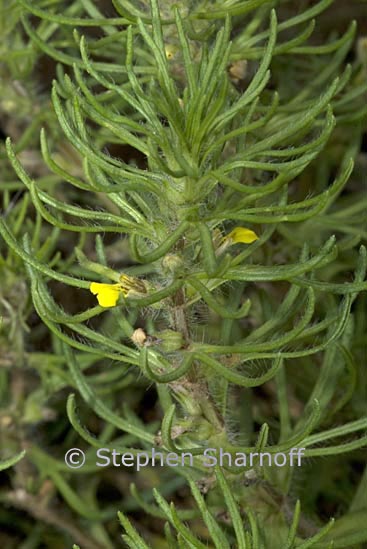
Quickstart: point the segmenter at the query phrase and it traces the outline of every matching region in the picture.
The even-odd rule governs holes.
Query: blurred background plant
[[[367,478],[365,456],[367,418],[365,258],[366,222],[366,3],[265,1],[189,2],[92,2],[34,1],[0,1],[1,46],[0,123],[5,145],[0,147],[2,207],[1,223],[0,428],[1,451],[0,539],[5,547],[123,547],[340,547],[361,549],[367,541]],[[294,446],[307,448],[302,467],[227,467],[208,472],[200,456],[206,447],[222,448],[231,453],[256,451],[285,452]],[[135,453],[155,447],[164,452],[190,451],[196,455],[193,468],[99,468],[95,463],[96,448],[107,447]],[[84,468],[72,470],[64,464],[64,452],[80,446],[88,456]],[[118,300],[116,307],[101,307],[102,282]],[[96,298],[89,290],[92,281],[100,291]]]

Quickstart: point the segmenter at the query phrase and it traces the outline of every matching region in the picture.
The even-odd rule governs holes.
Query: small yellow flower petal
[[[122,291],[120,284],[108,284],[92,282],[90,285],[90,290],[97,298],[99,305],[103,307],[114,307],[118,300],[119,296]]]
[[[243,243],[247,244],[251,243],[255,241],[259,238],[255,232],[251,230],[244,227],[235,227],[223,240],[230,240],[231,244],[238,243]]]

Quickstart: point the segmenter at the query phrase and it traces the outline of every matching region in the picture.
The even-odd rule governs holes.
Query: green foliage
[[[4,183],[4,214],[0,220],[2,280],[10,334],[0,333],[5,348],[17,349],[18,369],[24,361],[38,372],[40,384],[18,403],[17,437],[27,449],[25,461],[33,470],[23,505],[16,492],[3,500],[27,510],[47,479],[74,515],[61,522],[53,510],[36,518],[64,531],[66,543],[89,547],[114,547],[119,535],[111,524],[118,514],[126,547],[321,548],[360,548],[367,542],[365,472],[354,495],[337,490],[338,477],[323,479],[323,463],[344,463],[347,473],[367,443],[367,377],[362,365],[365,311],[367,227],[361,222],[367,203],[361,148],[366,116],[365,66],[359,58],[351,65],[345,63],[357,30],[354,21],[341,36],[326,37],[324,43],[309,42],[317,17],[333,3],[325,0],[289,15],[286,2],[263,0],[173,3],[112,1],[116,13],[111,17],[88,0],[69,3],[16,1],[1,8],[11,13],[15,39],[7,31],[1,57],[11,48],[4,90],[13,78],[29,78],[41,56],[57,63],[50,93],[53,111],[45,104],[20,139],[7,137]],[[163,472],[159,491],[154,467],[143,473],[142,485],[107,506],[97,492],[104,474],[92,459],[99,447],[137,454],[155,446],[165,455],[191,453],[194,463]],[[221,449],[234,459],[240,453],[267,452],[269,456],[303,447],[306,461],[303,467],[252,464],[240,467],[226,463],[209,474],[203,455],[205,448]],[[51,440],[60,441],[60,429],[67,433],[54,457],[47,450],[50,442],[31,441],[22,432],[22,425],[40,422],[51,399],[60,395],[68,416],[57,410],[63,426],[54,428]],[[119,296],[115,307],[102,307],[89,292],[92,283],[109,284]],[[63,451],[87,443],[85,467],[73,471],[63,461]],[[21,152],[35,146],[39,126],[42,172],[26,168]],[[37,351],[37,339],[26,335],[34,311],[38,316],[38,330],[48,338],[46,350]],[[164,532],[127,517],[139,509],[165,523]],[[15,317],[17,303],[8,301],[17,279],[24,286],[25,305]],[[336,500],[336,520],[317,506],[320,495]],[[145,415],[144,394],[155,386],[157,401],[148,420]],[[233,238],[233,229],[244,224],[255,236],[252,242]],[[188,484],[184,508],[166,501]],[[22,108],[20,128],[32,111],[30,95]],[[10,374],[0,379],[2,396],[12,384]],[[11,190],[22,189],[22,198],[11,205]],[[25,452],[0,464],[0,468],[13,466]],[[300,483],[317,485],[305,496]],[[10,181],[10,164],[19,180]]]

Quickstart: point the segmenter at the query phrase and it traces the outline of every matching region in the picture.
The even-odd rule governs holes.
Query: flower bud
[[[168,329],[162,331],[155,334],[157,338],[161,339],[161,346],[164,352],[172,352],[182,348],[183,344],[183,337],[181,333],[173,330]]]
[[[131,340],[138,346],[143,346],[146,340],[147,340],[147,336],[143,329],[141,328],[137,328],[133,333],[131,337]]]
[[[163,258],[162,262],[162,266],[165,271],[173,274],[175,273],[182,268],[183,264],[183,260],[182,257],[176,254],[168,254]]]

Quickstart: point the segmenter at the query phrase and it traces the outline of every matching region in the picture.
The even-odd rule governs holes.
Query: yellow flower
[[[230,233],[223,238],[223,241],[230,241],[230,244],[241,243],[249,244],[255,241],[259,238],[254,231],[244,227],[235,227]]]
[[[222,238],[220,233],[216,228],[213,234],[213,239],[214,245],[216,249],[216,256],[220,255],[230,246],[237,243],[242,243],[249,244],[255,241],[259,238],[255,232],[251,230],[244,227],[235,227],[232,231]]]
[[[125,293],[123,289],[119,283],[115,284],[106,284],[102,283],[92,282],[90,285],[90,290],[97,298],[99,305],[103,307],[114,307],[116,304],[121,293]]]
[[[137,278],[122,274],[121,274],[119,283],[111,284],[92,282],[90,285],[90,290],[97,298],[99,305],[103,307],[115,307],[121,293],[125,298],[129,293],[141,294],[148,293],[145,284]]]

